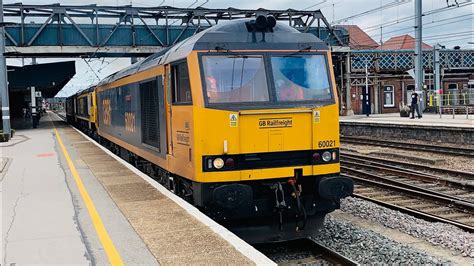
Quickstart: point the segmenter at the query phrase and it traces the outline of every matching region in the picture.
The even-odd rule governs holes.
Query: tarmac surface
[[[196,208],[171,198],[168,191],[160,191],[148,180],[122,162],[58,119],[53,113],[42,118],[39,128],[19,130],[10,142],[0,144],[0,168],[2,203],[2,264],[134,264],[158,265],[207,264],[237,264],[241,265],[272,264],[266,257],[217,224],[201,218]]]
[[[2,161],[8,158],[8,163],[2,172],[2,264],[88,264],[108,264],[109,260],[104,252],[83,202],[55,138],[52,123],[46,115],[42,120],[38,129],[19,130],[10,142],[2,143],[1,150]],[[83,181],[102,216],[106,228],[113,237],[117,249],[120,253],[124,262],[130,264],[142,263],[147,264],[157,264],[156,260],[119,210],[89,169],[82,166],[77,154],[71,151],[71,158],[76,164]]]

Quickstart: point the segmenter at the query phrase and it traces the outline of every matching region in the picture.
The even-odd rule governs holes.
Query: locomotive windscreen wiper
[[[234,53],[233,51],[226,48],[224,48],[220,46],[216,46],[215,49],[215,50],[220,51],[222,51],[230,53]]]
[[[215,50],[219,51],[223,51],[232,54],[228,57],[231,58],[244,58],[257,57],[261,57],[261,55],[247,55],[239,54],[231,50],[218,46],[217,47],[216,45]]]
[[[299,53],[311,50],[312,46],[308,46],[308,47],[303,48],[293,53],[283,56],[284,57],[292,57],[298,55]]]

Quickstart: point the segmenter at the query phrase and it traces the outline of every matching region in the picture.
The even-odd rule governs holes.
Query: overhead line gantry
[[[320,11],[280,10],[254,9],[256,10],[229,8],[225,9],[191,8],[180,8],[168,6],[146,7],[124,6],[109,6],[87,5],[80,6],[53,4],[49,5],[24,5],[20,3],[4,5],[4,16],[10,23],[6,27],[6,33],[7,57],[76,56],[100,57],[109,56],[145,56],[159,51],[222,21],[264,15],[272,15],[279,21],[283,21],[300,31],[312,33],[332,46],[339,47],[347,45],[348,40],[347,33],[344,29],[332,27]]]

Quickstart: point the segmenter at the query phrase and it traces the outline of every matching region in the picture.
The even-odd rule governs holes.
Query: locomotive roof
[[[80,90],[76,93],[77,96],[87,93],[92,92],[95,88],[98,85],[92,85],[88,87],[88,88]]]
[[[253,19],[247,18],[245,19],[239,19],[223,22],[194,35],[168,48],[166,48],[136,63],[105,78],[99,82],[98,86],[106,84],[147,69],[163,64],[176,61],[185,58],[192,50],[213,50],[222,49],[223,51],[242,50],[293,50],[308,49],[327,50],[328,46],[321,40],[314,35],[309,33],[301,33],[296,29],[282,22],[277,22],[272,32],[257,32],[253,33],[248,31],[246,23]]]

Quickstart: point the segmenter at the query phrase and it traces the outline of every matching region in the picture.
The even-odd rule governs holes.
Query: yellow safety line
[[[75,181],[81,196],[85,204],[93,224],[98,235],[100,241],[108,257],[109,261],[111,265],[124,265],[124,264],[110,237],[109,236],[100,216],[96,209],[94,204],[81,179],[74,164],[71,159],[69,154],[63,143],[59,134],[51,118],[50,118],[53,124],[53,128],[57,139]]]

